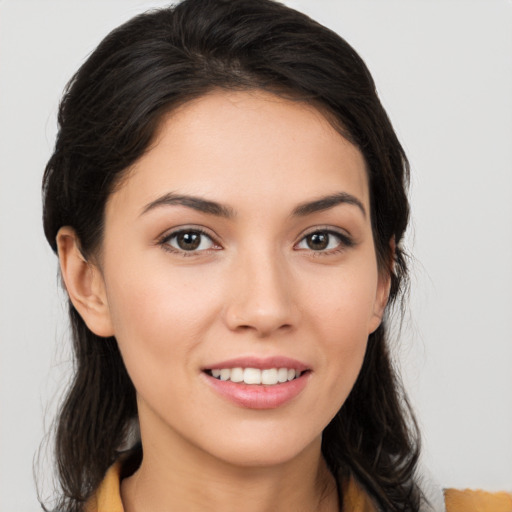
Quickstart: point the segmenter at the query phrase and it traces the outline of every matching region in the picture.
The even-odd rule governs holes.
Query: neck
[[[317,439],[292,459],[273,465],[241,466],[220,460],[181,439],[177,443],[175,438],[167,439],[166,443],[154,440],[145,442],[142,430],[144,453],[140,468],[130,477],[122,481],[121,491],[125,512],[211,511],[236,512],[273,512],[277,510],[293,510],[299,512],[330,512],[338,510],[336,484],[325,464],[320,449],[321,439]]]

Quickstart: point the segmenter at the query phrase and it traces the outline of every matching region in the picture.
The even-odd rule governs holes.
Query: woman
[[[44,176],[44,224],[47,240],[58,254],[68,295],[76,358],[76,374],[60,414],[55,442],[62,494],[58,509],[110,511],[179,510],[416,510],[428,506],[414,477],[420,448],[416,426],[389,362],[385,311],[400,298],[406,276],[406,262],[401,244],[408,219],[406,158],[379,100],[368,69],[350,46],[337,35],[299,13],[269,0],[186,0],[177,6],[140,15],[110,34],[70,81],[60,108],[58,139]]]

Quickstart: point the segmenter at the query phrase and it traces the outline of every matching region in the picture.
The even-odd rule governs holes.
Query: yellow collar
[[[123,506],[120,493],[120,477],[122,465],[122,461],[118,461],[110,467],[96,492],[87,503],[85,508],[85,512],[124,512]],[[377,512],[370,499],[352,477],[343,487],[343,499],[344,501],[343,512]]]
[[[512,495],[504,492],[491,493],[482,491],[448,489],[444,492],[447,512],[512,512]],[[122,461],[120,460],[110,467],[96,492],[86,504],[85,512],[124,512],[120,491],[120,477],[122,465]],[[355,480],[351,477],[342,488],[344,505],[343,512],[376,512],[376,508],[369,497]]]

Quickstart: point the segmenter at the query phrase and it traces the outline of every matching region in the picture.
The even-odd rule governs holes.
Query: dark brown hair
[[[407,273],[401,243],[408,221],[409,208],[406,192],[408,176],[408,161],[378,98],[371,75],[360,57],[341,37],[302,14],[271,0],[185,0],[176,6],[140,14],[108,35],[68,83],[58,115],[59,130],[55,148],[44,173],[44,231],[51,246],[56,252],[56,234],[64,224],[75,228],[85,257],[92,257],[101,246],[105,203],[128,166],[134,163],[148,148],[163,116],[170,110],[213,89],[261,89],[315,105],[363,153],[368,169],[372,226],[380,271],[391,273],[391,301],[399,302]],[[417,511],[422,497],[413,477],[420,451],[416,424],[390,361],[385,322],[370,336],[362,370],[348,399],[323,433],[322,451],[329,468],[340,482],[351,474],[359,481],[381,509],[388,511]],[[59,507],[67,511],[78,511],[97,486],[127,440],[131,422],[137,415],[135,393],[114,338],[100,339],[88,329],[70,301],[69,306],[76,365],[72,384],[60,412],[56,434],[56,458],[62,491]],[[396,248],[394,255],[389,243],[394,241]]]

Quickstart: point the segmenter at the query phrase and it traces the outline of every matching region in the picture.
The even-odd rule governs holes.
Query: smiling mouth
[[[236,367],[234,368],[228,368],[205,370],[208,375],[222,381],[229,381],[235,383],[240,383],[252,385],[263,385],[272,386],[282,384],[296,379],[306,372],[290,368],[271,368],[265,369]]]

